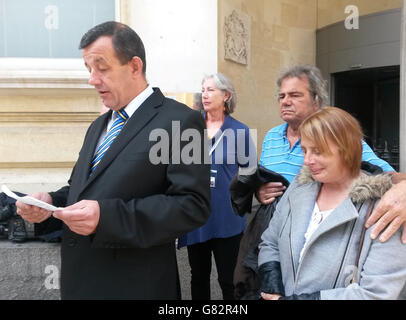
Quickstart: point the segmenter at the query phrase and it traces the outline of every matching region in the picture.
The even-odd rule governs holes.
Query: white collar
[[[149,96],[153,94],[154,91],[150,85],[148,85],[146,89],[145,89],[130,102],[124,109],[130,118],[141,105],[146,101]]]

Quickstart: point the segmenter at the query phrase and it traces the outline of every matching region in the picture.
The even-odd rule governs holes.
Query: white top
[[[149,96],[153,94],[153,90],[151,86],[149,84],[148,87],[133,99],[124,109],[128,115],[129,118],[133,115],[138,108],[146,101]],[[99,149],[98,148],[102,143],[107,133],[113,124],[117,117],[117,112],[113,111],[112,115],[107,125],[106,129],[102,132],[95,150]]]
[[[303,253],[308,243],[308,241],[312,235],[323,221],[327,218],[335,208],[328,210],[324,211],[320,211],[316,201],[315,204],[310,222],[307,230],[304,236],[305,236],[305,243],[301,251],[299,262],[300,260],[301,262]]]

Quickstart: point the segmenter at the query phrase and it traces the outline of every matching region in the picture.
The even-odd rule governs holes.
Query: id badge
[[[210,186],[211,188],[215,188],[216,186],[217,170],[211,170],[210,182]]]

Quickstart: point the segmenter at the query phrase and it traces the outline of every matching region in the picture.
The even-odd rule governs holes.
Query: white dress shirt
[[[151,86],[149,84],[148,87],[133,99],[124,109],[128,116],[130,118],[141,105],[141,104],[145,102],[149,96],[153,94],[153,90]],[[99,139],[97,146],[95,150],[99,149],[98,148],[102,143],[109,130],[113,124],[117,117],[117,112],[113,111],[111,118],[110,118],[106,128],[102,133]]]

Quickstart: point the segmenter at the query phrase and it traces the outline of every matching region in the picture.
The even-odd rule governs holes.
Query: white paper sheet
[[[64,208],[59,208],[42,201],[29,196],[25,196],[21,197],[17,195],[13,192],[6,186],[2,184],[1,190],[8,196],[26,204],[40,207],[41,208],[51,211],[61,210]]]

